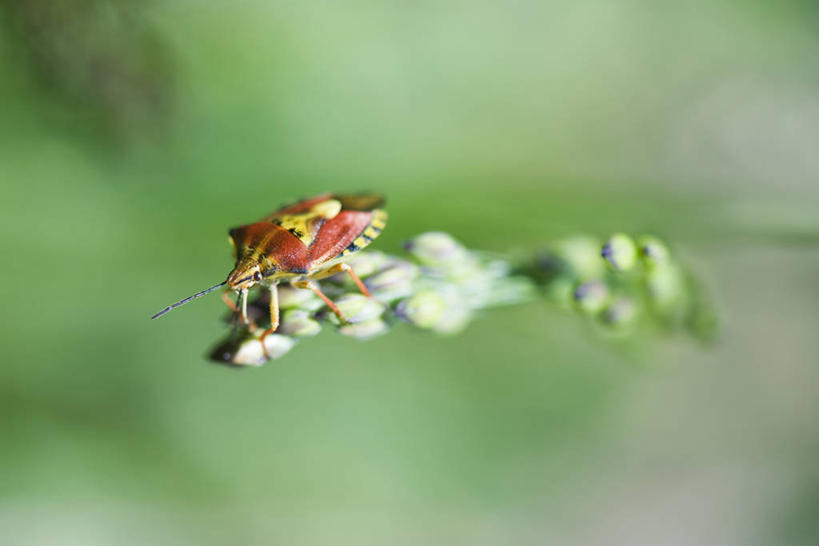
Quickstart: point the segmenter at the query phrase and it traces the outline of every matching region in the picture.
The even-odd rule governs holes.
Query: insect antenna
[[[224,281],[216,285],[172,304],[160,311],[151,317],[151,319],[155,319],[165,314],[175,308],[190,302],[191,301],[209,293],[219,288],[227,283],[227,281]]]

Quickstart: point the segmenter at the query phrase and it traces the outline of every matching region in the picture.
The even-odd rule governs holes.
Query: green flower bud
[[[312,318],[311,313],[305,310],[299,309],[289,309],[282,314],[282,320],[277,332],[283,334],[298,337],[308,337],[316,335],[321,331],[321,324]]]
[[[421,264],[436,266],[461,261],[468,259],[469,253],[461,244],[448,234],[441,232],[428,232],[415,237],[406,243],[405,247]]]
[[[622,234],[616,234],[610,238],[602,248],[601,254],[611,265],[615,270],[623,272],[631,270],[636,262],[637,256],[637,249],[633,240],[629,236]]]
[[[670,264],[670,251],[663,241],[653,236],[643,236],[638,241],[638,246],[640,255],[644,263],[650,267],[656,267]]]
[[[264,345],[267,351],[268,358],[276,360],[291,350],[295,344],[295,340],[288,336],[277,333],[268,334],[264,339]]]
[[[234,359],[242,346],[247,343],[255,339],[247,328],[238,328],[231,331],[231,334],[214,348],[208,355],[210,360],[220,363],[227,364],[235,364]],[[249,361],[257,363],[253,365],[261,365],[264,360],[250,358]],[[244,362],[248,360],[247,356],[243,356],[241,360]],[[261,353],[261,345],[259,344],[258,348]]]
[[[364,283],[375,298],[381,301],[388,302],[408,296],[412,293],[412,282],[419,274],[419,269],[416,265],[406,261],[396,261],[394,264],[369,277]]]
[[[638,314],[638,306],[634,300],[626,298],[618,298],[605,308],[601,316],[601,320],[608,325],[617,326],[625,326],[633,323]]]
[[[562,262],[567,266],[569,275],[581,280],[587,280],[600,277],[604,271],[604,265],[600,259],[600,243],[598,239],[586,236],[578,236],[563,240],[554,245],[554,255],[558,261]]]
[[[437,292],[433,290],[423,290],[400,302],[396,308],[396,314],[401,318],[420,328],[427,329],[433,328],[442,318],[446,309],[446,303],[441,295]]]
[[[246,366],[260,366],[266,362],[266,359],[261,341],[255,338],[251,338],[238,345],[236,352],[232,356],[230,362],[237,365]]]
[[[355,338],[361,340],[366,340],[382,334],[388,332],[388,326],[386,322],[379,318],[352,324],[345,324],[339,327],[338,331],[343,335]]]
[[[392,259],[382,252],[368,250],[354,254],[350,258],[345,261],[352,267],[358,277],[363,279],[386,267]],[[341,273],[338,275],[352,282],[347,273]]]
[[[432,329],[438,334],[449,335],[459,333],[467,327],[473,316],[473,312],[465,305],[454,305],[446,308],[442,316]]]
[[[685,284],[683,276],[680,270],[676,267],[672,265],[666,265],[653,268],[646,273],[646,285],[650,298],[657,308],[662,311],[668,311],[682,301],[685,296]]]
[[[298,308],[306,310],[316,310],[320,308],[324,305],[323,301],[319,298],[310,290],[296,288],[288,284],[280,284],[277,289],[278,291],[278,301],[280,309]],[[264,301],[269,302],[269,298]]]
[[[374,298],[355,293],[349,293],[343,295],[335,300],[335,304],[349,323],[368,322],[381,316],[385,309],[385,305]],[[339,324],[341,322],[336,314],[329,310],[324,313],[329,320],[335,324]]]
[[[595,314],[601,310],[607,304],[610,295],[607,286],[600,281],[591,281],[582,284],[577,287],[574,293],[574,298],[576,303],[580,310],[590,314]]]

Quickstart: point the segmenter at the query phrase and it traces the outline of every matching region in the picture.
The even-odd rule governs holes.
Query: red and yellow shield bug
[[[381,196],[368,194],[350,195],[324,194],[280,209],[254,223],[234,228],[229,231],[230,241],[235,251],[236,263],[226,280],[208,289],[170,305],[154,315],[155,319],[176,308],[226,285],[239,294],[241,319],[247,325],[247,302],[248,290],[258,284],[270,289],[270,326],[262,337],[277,330],[279,322],[277,284],[285,281],[298,288],[313,290],[341,319],[346,320],[339,309],[320,289],[315,281],[346,271],[364,295],[370,296],[367,289],[344,259],[349,255],[365,247],[378,236],[386,224],[387,214],[382,208],[384,200]],[[234,312],[238,308],[228,299],[224,299]]]

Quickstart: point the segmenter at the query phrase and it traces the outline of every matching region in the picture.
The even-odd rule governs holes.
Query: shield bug
[[[365,296],[370,296],[368,290],[344,259],[351,254],[365,247],[378,236],[386,224],[387,215],[383,208],[383,197],[368,194],[348,195],[325,194],[281,208],[257,222],[229,230],[229,238],[235,252],[236,263],[226,280],[210,288],[170,305],[152,316],[155,319],[180,306],[224,286],[238,293],[237,304],[226,298],[228,292],[223,293],[223,299],[234,312],[239,311],[242,321],[248,325],[247,308],[248,290],[258,284],[270,290],[270,326],[262,336],[275,332],[279,324],[277,285],[286,281],[294,287],[314,291],[341,320],[347,321],[336,305],[321,291],[317,281],[340,272],[346,272]]]

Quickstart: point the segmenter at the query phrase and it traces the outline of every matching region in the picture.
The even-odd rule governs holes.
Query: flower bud
[[[631,270],[636,262],[637,256],[637,250],[634,241],[628,236],[624,234],[615,234],[606,242],[602,249],[601,254],[611,265],[615,270],[623,272]]]
[[[600,319],[605,323],[612,326],[625,326],[632,323],[637,316],[638,312],[638,306],[634,300],[627,298],[618,298],[605,308]]]
[[[354,254],[346,261],[351,266],[358,277],[363,279],[373,274],[384,267],[389,263],[390,259],[387,255],[378,251],[366,250]],[[349,275],[342,273],[343,277],[349,279]]]
[[[653,236],[643,236],[638,241],[638,246],[640,255],[644,263],[650,267],[656,267],[670,264],[670,251],[663,241]]]
[[[249,342],[257,341],[248,330],[247,328],[237,328],[211,351],[208,356],[212,361],[224,364],[239,364],[234,359],[244,345],[250,343],[250,347],[251,353],[254,349],[253,344]],[[248,355],[248,350],[246,347],[240,360],[242,365],[260,365],[264,362],[263,355]],[[258,353],[262,354],[261,344],[257,343],[255,349],[258,349]]]
[[[345,324],[339,327],[338,331],[343,335],[355,338],[363,341],[382,334],[389,330],[386,322],[379,318],[370,320],[351,324]]]
[[[385,305],[373,298],[355,293],[347,293],[336,299],[335,304],[339,310],[349,323],[366,322],[377,318],[381,316],[385,309]],[[336,325],[341,322],[337,315],[333,312],[328,310],[326,313],[327,318]]]
[[[250,366],[260,366],[266,362],[266,358],[264,354],[262,343],[259,339],[252,338],[246,340],[238,345],[236,351],[231,357],[230,362],[237,365]]]
[[[568,271],[559,271],[581,280],[586,280],[597,278],[604,273],[604,265],[600,259],[600,243],[598,239],[587,236],[576,236],[560,241],[554,245],[554,256],[558,261],[563,263]]]
[[[298,308],[306,310],[316,310],[322,307],[324,304],[321,299],[316,296],[311,290],[305,289],[299,289],[287,284],[278,285],[278,301],[280,309]]]
[[[300,309],[289,309],[282,314],[282,321],[277,332],[283,334],[298,337],[308,337],[316,335],[321,331],[321,324],[312,317],[310,312]]]
[[[439,321],[434,325],[433,329],[437,334],[450,335],[458,333],[465,329],[472,319],[473,313],[466,305],[456,305],[454,306],[448,306],[445,310]]]
[[[274,360],[279,358],[291,350],[295,344],[295,340],[288,336],[276,333],[268,334],[264,339],[264,344],[269,358]]]
[[[609,299],[609,291],[605,284],[600,281],[590,281],[580,285],[575,289],[574,296],[575,301],[579,308],[583,311],[590,314],[594,314],[598,312],[605,306]]]
[[[447,233],[439,232],[428,232],[417,236],[405,244],[405,248],[421,263],[427,265],[442,265],[463,260],[469,256],[468,252],[463,246]]]
[[[685,285],[683,276],[680,270],[676,267],[672,265],[666,265],[652,268],[646,275],[646,285],[650,298],[657,308],[662,311],[668,311],[685,297]]]
[[[401,260],[396,262],[387,268],[382,270],[366,279],[365,284],[375,298],[381,301],[388,302],[405,297],[412,293],[412,282],[419,274],[419,269],[416,265],[406,261]]]
[[[411,323],[417,327],[425,329],[433,328],[440,320],[445,312],[446,304],[442,296],[434,290],[423,290],[400,302],[396,308],[396,314],[401,318]]]

